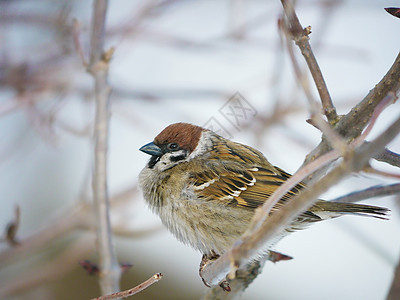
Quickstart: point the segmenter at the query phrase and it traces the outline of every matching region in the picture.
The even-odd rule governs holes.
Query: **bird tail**
[[[318,216],[322,219],[332,218],[347,214],[355,215],[368,216],[377,218],[382,219],[388,219],[389,209],[381,207],[368,205],[340,202],[327,201],[319,200],[310,210],[312,213]]]

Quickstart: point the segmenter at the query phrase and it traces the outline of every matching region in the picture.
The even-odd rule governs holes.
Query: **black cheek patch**
[[[187,156],[185,152],[184,154],[183,154],[176,156],[171,156],[170,159],[172,162],[176,162],[182,160],[184,160]]]
[[[160,157],[158,156],[153,156],[155,155],[151,156],[150,160],[149,161],[148,166],[150,169],[154,169],[153,168],[155,165],[160,159]]]

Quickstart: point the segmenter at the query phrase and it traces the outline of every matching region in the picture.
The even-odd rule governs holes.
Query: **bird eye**
[[[171,151],[176,150],[180,147],[179,146],[177,143],[169,143],[167,146],[168,150],[173,150]]]

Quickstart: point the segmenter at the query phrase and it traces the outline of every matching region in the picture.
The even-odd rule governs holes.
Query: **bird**
[[[156,136],[153,141],[143,146],[138,150],[152,156],[139,175],[139,184],[145,200],[153,212],[159,215],[162,222],[178,240],[201,252],[203,256],[201,266],[208,260],[214,259],[228,251],[246,230],[257,208],[263,204],[291,175],[270,163],[261,152],[252,147],[229,140],[212,131],[196,125],[181,122],[169,125]],[[317,200],[308,210],[301,213],[283,232],[282,236],[304,228],[313,223],[347,214],[362,215],[385,219],[389,209],[368,205]],[[302,190],[308,187],[301,181],[283,196],[273,208],[269,214],[273,214]]]

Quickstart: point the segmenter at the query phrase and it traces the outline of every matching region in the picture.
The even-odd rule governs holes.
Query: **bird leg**
[[[204,280],[202,276],[202,272],[206,265],[213,261],[214,261],[220,257],[220,255],[216,254],[215,251],[211,250],[212,251],[208,254],[203,254],[202,259],[200,263],[199,270],[199,274],[202,279],[203,283],[208,287],[211,288],[211,286]],[[229,292],[232,290],[231,289],[227,280],[224,280],[219,283],[220,287],[225,291]]]

